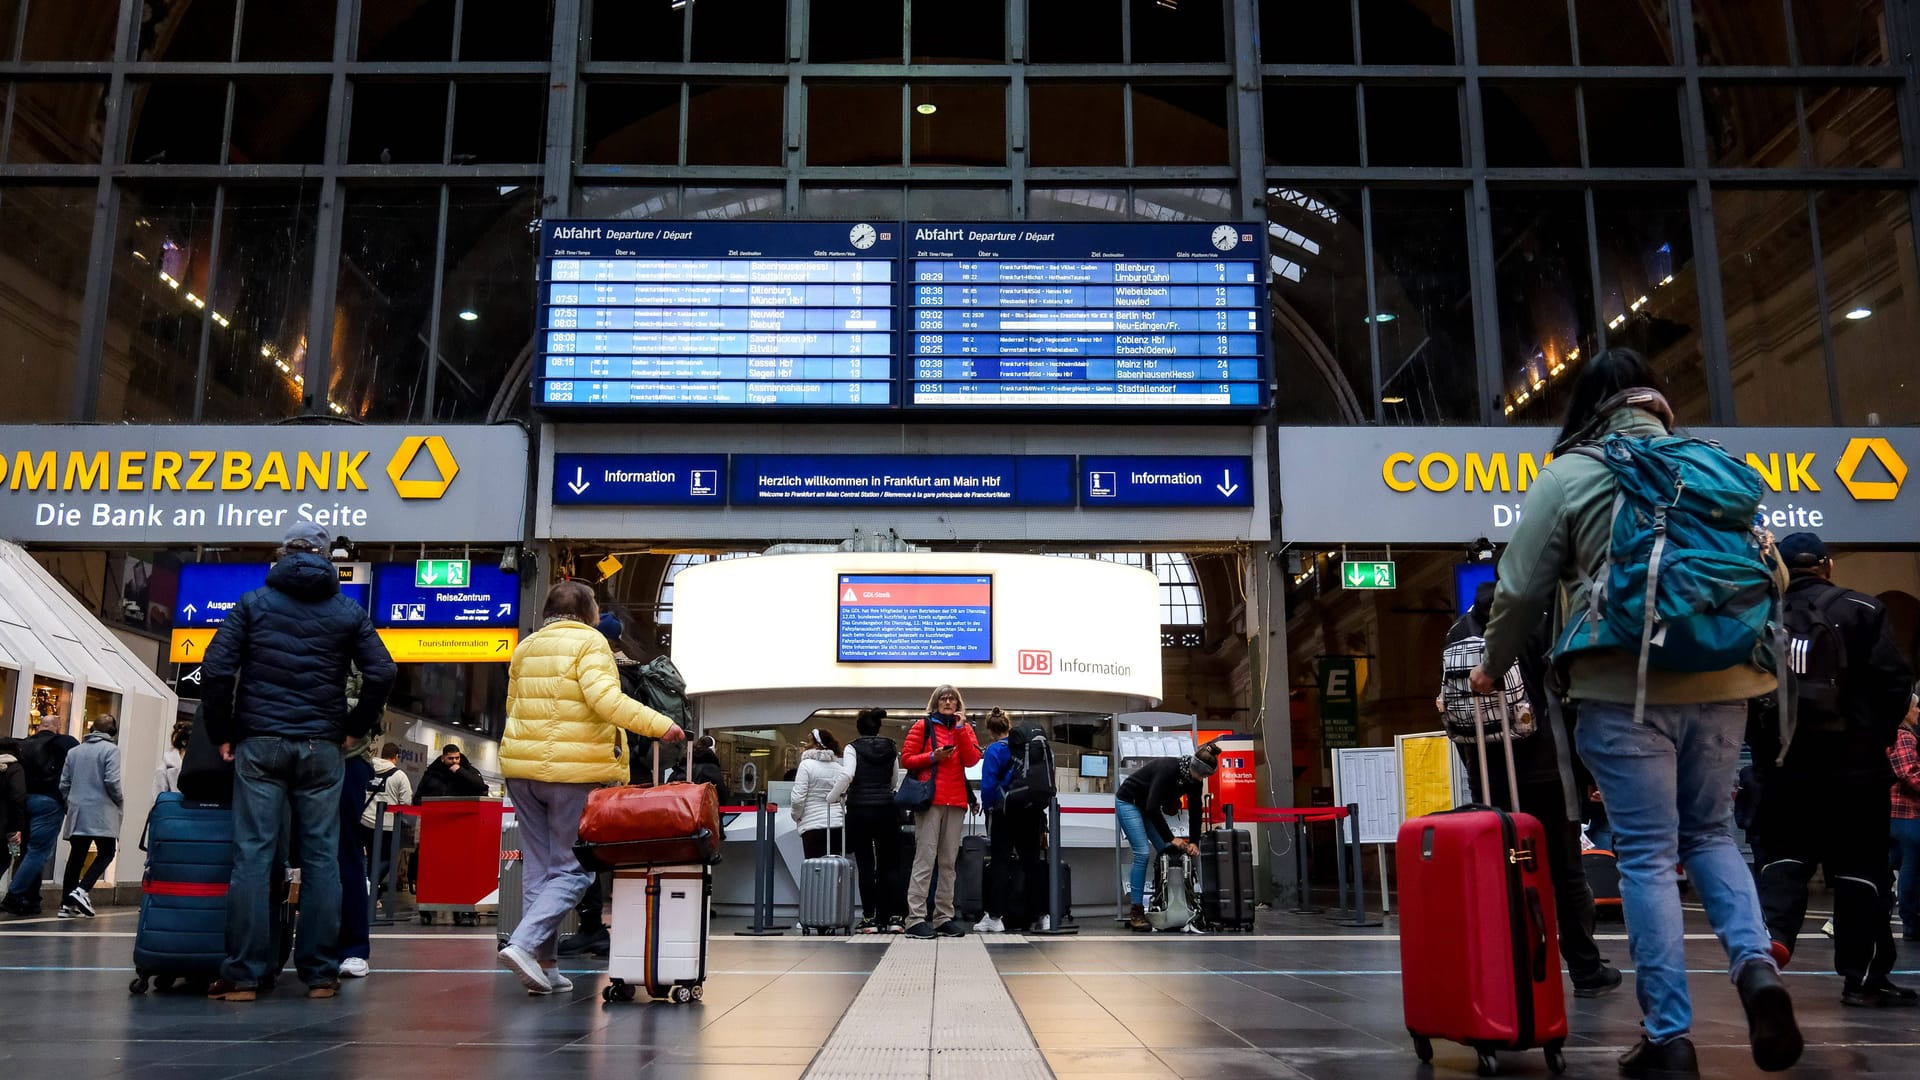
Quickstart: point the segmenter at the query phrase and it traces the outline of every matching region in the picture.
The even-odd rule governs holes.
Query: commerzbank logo
[[[252,451],[224,448],[178,449],[30,449],[0,452],[0,490],[45,494],[104,493],[155,496],[168,493],[220,492],[347,493],[369,491],[365,474],[371,450]],[[384,467],[397,495],[404,500],[437,500],[447,492],[461,469],[444,436],[404,436]]]
[[[459,466],[444,438],[436,436],[407,436],[387,464],[386,472],[398,495],[403,499],[433,500],[443,496],[458,473]],[[424,448],[434,467],[436,480],[407,479],[406,475]]]
[[[1902,487],[1907,473],[1906,464],[1886,439],[1879,437],[1857,437],[1850,441],[1836,468],[1836,476],[1856,501],[1886,501],[1896,499]],[[1857,474],[1870,454],[1891,479],[1888,480],[1866,480],[1857,478]]]

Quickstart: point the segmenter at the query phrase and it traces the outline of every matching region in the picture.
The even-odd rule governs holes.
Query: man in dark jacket
[[[38,916],[42,909],[40,878],[56,847],[67,809],[58,786],[67,755],[79,741],[49,726],[44,727],[19,744],[18,754],[25,776],[28,818],[23,839],[23,855],[4,898],[0,900],[0,909],[19,916]]]
[[[324,529],[305,521],[290,528],[264,587],[245,594],[227,615],[207,649],[203,666],[205,723],[222,756],[234,763],[234,867],[228,896],[227,957],[209,996],[231,1001],[253,1001],[269,970],[274,944],[269,902],[272,870],[289,808],[301,862],[302,901],[296,936],[296,968],[311,998],[332,998],[338,991],[340,896],[338,852],[344,745],[367,736],[380,716],[397,671],[363,608],[340,593],[337,569],[324,556],[329,541]],[[346,685],[353,665],[363,677],[358,702],[349,709]]]
[[[30,816],[28,811],[24,769],[18,757],[19,742],[11,738],[0,738],[0,844],[6,845],[5,863],[0,863],[0,872],[10,871],[14,853],[23,847]]]
[[[466,760],[460,747],[451,741],[444,746],[441,754],[423,773],[421,781],[415,790],[415,805],[429,798],[482,798],[488,795],[489,789],[485,779],[470,762]]]
[[[1785,764],[1776,764],[1779,753],[1777,710],[1763,704],[1751,711],[1748,736],[1759,777],[1758,830],[1765,839],[1766,859],[1758,887],[1777,960],[1784,966],[1796,945],[1808,902],[1808,882],[1823,863],[1834,893],[1835,969],[1844,979],[1842,1003],[1854,1006],[1920,1006],[1920,994],[1890,982],[1896,947],[1887,913],[1891,889],[1887,858],[1892,774],[1887,755],[1907,711],[1912,674],[1892,636],[1884,607],[1877,599],[1831,583],[1832,561],[1823,542],[1813,533],[1794,533],[1777,543],[1792,575],[1784,601],[1790,633],[1789,655],[1795,674],[1795,719]]]

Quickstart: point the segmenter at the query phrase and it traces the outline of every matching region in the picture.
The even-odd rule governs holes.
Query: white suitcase
[[[611,983],[603,992],[603,1001],[632,1001],[643,986],[649,998],[683,1003],[702,999],[707,963],[711,878],[705,866],[687,865],[615,871],[612,897],[609,969]]]

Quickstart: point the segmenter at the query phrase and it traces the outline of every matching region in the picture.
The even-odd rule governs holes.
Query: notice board
[[[1403,796],[1401,789],[1399,753],[1396,747],[1335,748],[1332,753],[1336,805],[1357,804],[1359,809],[1357,828],[1358,842],[1364,844],[1394,843],[1402,820]]]
[[[1403,820],[1452,809],[1466,800],[1461,796],[1464,777],[1459,768],[1457,754],[1444,732],[1398,736],[1395,748],[1403,791]]]

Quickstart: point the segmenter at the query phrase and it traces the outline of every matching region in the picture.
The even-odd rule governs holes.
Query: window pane
[[[1362,48],[1361,62],[1369,64],[1451,64],[1456,62],[1452,28],[1451,0],[1358,0],[1361,22]]]
[[[1228,98],[1225,87],[1216,85],[1135,84],[1131,87],[1134,130],[1135,166],[1220,165],[1228,163]]]
[[[1898,190],[1838,190],[1819,191],[1816,200],[1842,413],[1840,423],[1879,426],[1920,423],[1920,370],[1916,370],[1913,343],[1920,338],[1920,310],[1915,303],[1916,271],[1914,237],[1906,193]]]
[[[1286,3],[1267,3],[1260,5],[1260,41],[1262,62],[1268,64],[1347,64],[1353,61],[1351,0],[1291,0]]]
[[[41,422],[77,419],[70,406],[95,197],[93,185],[82,188],[0,187],[0,291],[21,300],[0,306],[0,373],[4,373],[9,392],[0,396],[0,418],[8,422]],[[151,266],[121,254],[131,275],[137,266],[152,281]]]
[[[1131,27],[1132,59],[1134,63],[1176,62],[1187,63],[1220,62],[1225,59],[1224,0],[1187,0],[1183,3],[1168,4],[1155,0],[1129,0]]]
[[[1365,94],[1369,164],[1376,166],[1460,166],[1461,160],[1458,91],[1452,87],[1404,87],[1366,86]]]
[[[1802,163],[1796,115],[1795,87],[1782,85],[1702,82],[1706,129],[1714,165],[1721,167],[1799,167]]]
[[[128,88],[132,105],[131,136],[128,160],[132,163],[179,164],[219,162],[226,101],[226,82],[169,80],[165,81],[129,81]]]
[[[1216,187],[1156,188],[1135,188],[1132,197],[1132,216],[1135,220],[1170,222],[1193,221],[1215,221],[1234,216],[1234,205],[1230,189]]]
[[[692,60],[699,62],[748,62],[781,63],[787,61],[787,0],[704,0],[693,13]]]
[[[1120,166],[1125,164],[1124,86],[1117,84],[1028,82],[1028,159],[1033,166]]]
[[[249,4],[242,24],[240,58],[244,61],[278,60],[293,61],[326,61],[332,58],[336,11],[336,0],[300,0],[296,3]]]
[[[904,27],[904,0],[809,0],[811,17],[808,33],[809,58],[815,63],[901,63]]]
[[[355,79],[350,86],[351,100],[348,161],[368,164],[443,163],[448,84],[437,81],[413,82],[387,82]]]
[[[1853,86],[1819,87],[1804,88],[1813,164],[1820,167],[1901,167],[1902,159],[1895,89],[1887,86]]]
[[[106,353],[98,389],[101,420],[179,420],[191,417],[212,238],[213,188],[154,188],[124,190],[122,197],[116,250],[129,252],[129,261],[116,266],[110,294]]]
[[[1268,165],[1360,165],[1360,157],[1355,88],[1347,85],[1320,85],[1268,82],[1264,91],[1265,149]]]
[[[586,55],[592,60],[613,61],[678,61],[682,59],[687,7],[665,3],[607,2],[602,0],[592,5],[591,29],[585,44]]]
[[[372,422],[415,420],[429,416],[425,395],[425,359],[432,311],[431,300],[438,223],[439,187],[409,188],[357,188],[349,190],[345,201],[334,335],[335,376],[331,396],[354,417]]]
[[[235,109],[229,159],[234,164],[265,163],[318,163],[323,160],[330,80],[324,77],[283,77],[271,79],[236,80]]]
[[[1782,4],[1775,0],[1694,0],[1694,15],[1696,50],[1700,64],[1756,65],[1784,65],[1789,62]]]
[[[357,58],[364,60],[446,60],[452,57],[455,0],[404,0],[406,1],[360,4]]]
[[[1100,221],[1123,220],[1128,216],[1129,196],[1124,188],[1105,189],[1075,188],[1029,188],[1027,199],[1027,217],[1031,220],[1082,221],[1087,220]]]
[[[1365,266],[1359,191],[1268,189],[1268,261],[1271,272],[1272,331],[1277,392],[1276,407],[1287,422],[1369,423],[1373,415],[1373,384],[1368,336]]]
[[[105,81],[77,80],[52,81],[24,81],[13,84],[13,123],[10,140],[4,148],[4,160],[15,163],[99,163],[102,149],[100,124],[108,86]]]
[[[237,0],[197,0],[188,4],[149,7],[139,35],[139,59],[147,61],[191,62],[196,61],[227,61],[232,57],[234,28]],[[49,6],[46,0],[37,0],[36,7]]]
[[[1824,424],[1830,422],[1806,194],[1798,191],[1720,189],[1714,192],[1714,215],[1721,266],[1726,328],[1737,419],[1744,424]]]
[[[1572,63],[1571,36],[1566,5],[1562,0],[1477,0],[1476,13],[1480,63],[1487,65],[1563,65]]]
[[[1580,163],[1577,118],[1573,86],[1556,83],[1531,82],[1525,83],[1487,83],[1482,86],[1488,162],[1491,167],[1578,167]]]
[[[853,84],[809,83],[807,87],[807,159],[809,164],[844,166],[901,164],[901,88],[891,84]],[[848,123],[850,117],[861,117],[862,123]]]
[[[223,216],[219,267],[209,309],[228,321],[224,326],[217,317],[208,328],[210,342],[205,414],[209,420],[271,420],[298,413],[305,388],[293,378],[301,372],[309,313],[319,183],[315,181],[301,188],[229,188]],[[262,353],[263,347],[286,359],[287,372]]]
[[[440,421],[484,420],[513,362],[531,341],[535,311],[535,270],[537,231],[529,228],[540,213],[540,192],[536,186],[480,186],[451,188],[446,251],[446,277],[440,313],[440,354],[433,414]],[[508,388],[524,398],[524,389]]]
[[[1042,3],[1028,5],[1028,30],[1029,58],[1035,63],[1119,63],[1122,59],[1123,0],[1048,0]]]
[[[1684,164],[1677,88],[1671,85],[1621,85],[1588,82],[1583,89],[1586,110],[1589,158],[1594,166],[1678,167]]]
[[[914,108],[910,118],[912,137],[911,158],[913,165],[998,167],[1006,165],[1006,85],[999,83],[916,83],[908,89]],[[931,115],[922,110],[931,105]]]
[[[674,185],[612,185],[606,186],[584,186],[578,189],[577,197],[583,218],[616,220],[621,219],[672,218],[682,217],[680,189]]]
[[[536,163],[543,160],[547,97],[545,85],[528,83],[462,82],[457,87],[452,147],[452,163]]]
[[[106,60],[112,58],[120,7],[111,2],[65,3],[38,0],[27,6],[23,45],[20,55],[21,60]]]
[[[14,45],[19,15],[26,0],[0,0],[0,60],[10,60],[14,58]]]
[[[1623,4],[1613,0],[1579,0],[1576,11],[1581,64],[1599,66],[1665,65],[1673,62],[1667,3]]]
[[[680,87],[675,84],[594,83],[587,86],[583,131],[583,161],[588,164],[675,164],[678,160]]]
[[[1711,415],[1700,341],[1701,317],[1688,203],[1684,191],[1598,189],[1594,194],[1601,317],[1606,320],[1607,345],[1632,347],[1652,362],[1667,384],[1668,399],[1683,423],[1705,423]],[[1592,347],[1591,340],[1583,343],[1582,356],[1565,363],[1569,376]],[[1550,379],[1560,379],[1549,369]]]
[[[551,0],[463,0],[459,56],[462,61],[490,60],[511,61],[543,61],[551,58]]]
[[[915,187],[907,191],[906,215],[909,220],[1004,220],[1010,216],[1010,190],[1002,188]]]
[[[1811,65],[1884,64],[1889,62],[1890,52],[1886,34],[1886,12],[1883,0],[1794,0],[1793,13],[1797,47],[1800,63]]]
[[[1463,193],[1456,191],[1411,191],[1376,189],[1372,194],[1372,223],[1376,300],[1383,318],[1377,323],[1383,377],[1382,398],[1400,397],[1403,401],[1385,406],[1389,422],[1410,424],[1471,423],[1481,420],[1473,328],[1474,308],[1470,278]]]
[[[688,164],[776,166],[784,162],[784,84],[750,84],[692,85],[688,105]]]
[[[785,216],[785,192],[781,187],[687,187],[682,194],[685,217],[695,219],[733,220],[740,219],[777,219]]]
[[[1000,63],[1006,59],[1006,16],[1004,0],[968,0],[964,3],[917,3],[912,11],[911,34],[913,62],[923,64],[964,63]]]
[[[1512,406],[1514,423],[1552,423],[1564,412],[1566,379],[1552,374],[1575,350],[1590,351],[1594,340],[1592,295],[1583,198],[1578,192],[1495,192],[1492,199],[1493,244],[1498,256],[1495,272],[1500,319],[1500,373],[1502,389]]]
[[[803,189],[801,203],[803,217],[821,219],[876,219],[889,220],[903,217],[903,195],[901,187],[824,187]]]

